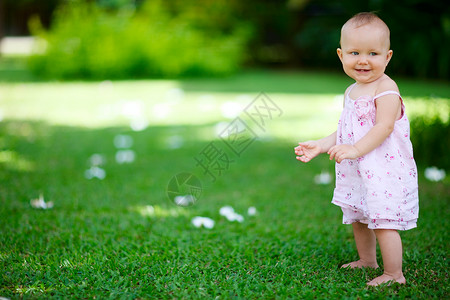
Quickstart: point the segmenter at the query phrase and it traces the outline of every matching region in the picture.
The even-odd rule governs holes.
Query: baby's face
[[[341,47],[337,51],[339,57],[341,61],[346,74],[360,84],[370,83],[378,79],[383,75],[387,65],[392,55],[392,50],[389,50],[389,34],[387,30],[378,24],[367,24],[360,27],[356,27],[352,24],[348,24],[343,27],[341,35]]]

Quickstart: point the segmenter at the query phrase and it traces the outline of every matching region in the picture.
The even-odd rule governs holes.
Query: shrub
[[[78,78],[107,79],[150,77],[171,77],[209,75],[225,75],[237,71],[242,61],[246,42],[249,37],[249,27],[243,23],[238,23],[227,32],[202,28],[181,14],[173,13],[165,3],[160,1],[146,1],[138,10],[128,7],[110,11],[90,3],[68,4],[57,11],[50,30],[45,32],[37,22],[30,22],[33,33],[45,41],[46,48],[36,49],[36,54],[31,57],[29,65],[32,71],[39,76],[54,78]]]
[[[450,156],[448,152],[450,148],[450,122],[448,116],[445,121],[440,117],[436,115],[429,117],[422,115],[411,119],[411,138],[414,149],[414,156],[418,164],[422,166],[436,166],[450,171]]]

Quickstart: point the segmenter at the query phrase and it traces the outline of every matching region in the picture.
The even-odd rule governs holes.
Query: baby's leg
[[[346,264],[342,265],[342,268],[348,268],[346,267],[355,268],[361,268],[366,267],[379,268],[376,259],[376,237],[373,230],[369,229],[366,224],[356,222],[352,223],[355,241],[360,259]]]
[[[374,230],[379,243],[384,265],[384,274],[374,279],[367,284],[369,285],[376,286],[384,283],[397,282],[401,284],[407,283],[405,279],[402,272],[402,244],[401,239],[399,234],[396,230],[384,229],[377,229]]]

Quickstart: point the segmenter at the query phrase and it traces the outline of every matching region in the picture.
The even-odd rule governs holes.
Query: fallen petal
[[[94,166],[89,169],[85,171],[85,178],[89,179],[96,178],[102,180],[106,177],[106,173],[105,170],[99,167],[95,166]]]
[[[33,208],[40,209],[49,209],[53,208],[54,204],[51,201],[46,203],[42,194],[41,193],[38,199],[32,199],[30,200],[30,204]]]
[[[330,184],[332,180],[331,174],[328,172],[321,172],[321,173],[315,176],[314,179],[315,183],[318,184],[323,185]]]
[[[102,165],[104,164],[106,160],[104,156],[105,155],[99,154],[93,154],[89,159],[91,165],[93,166],[97,166]]]
[[[198,228],[202,227],[202,226],[208,229],[212,229],[213,228],[215,223],[212,219],[205,217],[196,216],[191,221],[194,226]]]
[[[146,119],[142,118],[135,118],[137,119],[132,119],[130,122],[130,126],[133,131],[142,131],[146,129],[149,125],[149,123]]]
[[[175,135],[173,136],[168,137],[166,141],[169,149],[177,149],[181,148],[184,143],[184,138],[178,135]]]
[[[225,217],[226,217],[228,221],[232,222],[237,221],[241,223],[244,221],[244,217],[241,215],[234,212],[232,213],[226,214]]]
[[[115,158],[117,163],[121,164],[126,163],[130,163],[134,162],[135,158],[135,152],[132,150],[120,150],[116,153]]]
[[[434,167],[429,167],[425,169],[425,176],[428,180],[436,182],[443,180],[445,178],[446,174],[444,169],[438,169],[437,167],[433,166]]]
[[[114,144],[116,148],[120,149],[124,149],[132,147],[133,143],[133,138],[131,137],[132,136],[121,134],[114,136]]]
[[[213,228],[215,223],[214,220],[205,217],[204,219],[203,217],[203,226],[208,229],[212,229]]]
[[[196,216],[198,217],[194,217],[191,222],[192,222],[193,225],[198,228],[201,227],[203,222],[202,217],[200,217]]]
[[[247,213],[249,216],[253,216],[256,215],[257,211],[255,207],[251,206],[253,207],[249,207]]]
[[[225,216],[229,215],[234,214],[234,210],[233,207],[229,206],[223,206],[225,207],[221,207],[219,211],[220,215]]]
[[[192,195],[183,195],[179,196],[176,196],[174,199],[175,204],[181,206],[188,206],[193,204],[196,202],[196,198]]]

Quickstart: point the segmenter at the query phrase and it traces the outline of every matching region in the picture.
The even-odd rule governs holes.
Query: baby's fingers
[[[331,160],[335,159],[336,162],[339,163],[343,160],[343,153],[339,147],[338,146],[334,146],[327,152],[330,156],[329,160],[330,159]]]
[[[304,147],[299,145],[300,146],[295,147],[294,150],[297,155],[304,155],[304,149],[305,149]]]
[[[311,142],[307,141],[309,142],[303,142],[299,143],[299,146],[297,147],[308,148],[314,148],[315,146],[315,144]]]
[[[331,155],[330,156],[330,160],[332,160],[335,156],[337,151],[337,147],[336,146],[332,146],[328,151],[327,154]]]
[[[306,163],[310,161],[312,159],[306,156],[297,156],[296,159],[302,162]]]
[[[295,154],[299,156],[305,155],[304,151],[302,150],[297,150],[296,149]]]

